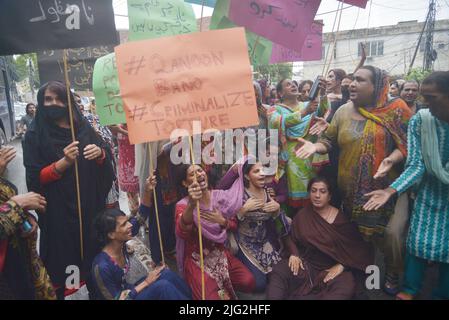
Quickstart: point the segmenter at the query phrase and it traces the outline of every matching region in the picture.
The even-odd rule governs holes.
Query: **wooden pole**
[[[327,52],[325,54],[325,59],[322,72],[322,76],[325,76],[325,73],[327,66],[328,59],[331,47],[331,43],[329,43]],[[340,2],[338,5],[338,6],[334,20],[332,29],[332,33],[334,32],[337,19],[340,9],[343,4]]]
[[[200,213],[200,204],[198,199],[196,205],[197,209],[198,229],[200,256],[201,281],[202,295],[202,300],[205,300],[205,288],[204,267],[203,245],[202,238],[201,218]],[[190,150],[191,155],[192,165],[195,166],[195,160],[193,150],[192,136],[189,136]],[[194,170],[194,182],[197,182],[196,170]]]
[[[72,105],[70,87],[70,83],[68,75],[67,58],[67,50],[65,49],[63,53],[64,71],[65,80],[67,95],[68,106],[69,114],[69,119],[71,131],[72,138],[72,142],[76,141],[75,131],[74,126]],[[74,163],[75,169],[75,178],[76,188],[77,204],[79,220],[80,238],[80,250],[81,260],[84,260],[83,235],[83,227],[81,206],[79,177],[78,162],[76,158]]]
[[[156,190],[157,189],[153,188],[153,202],[155,209],[156,222],[157,226],[158,234],[160,245],[162,260],[163,265],[165,265],[165,260],[164,256],[163,243],[161,233],[159,218],[158,207],[157,199],[156,194]],[[152,158],[151,143],[148,143],[148,150],[150,163],[150,170],[149,177],[151,178],[153,174],[153,167],[154,169]]]
[[[202,233],[201,223],[200,210],[200,204],[198,199],[196,204],[197,208],[198,228],[199,245],[200,253],[200,260],[201,278],[202,300],[206,300],[205,293],[205,288],[204,265],[204,257],[203,252]],[[193,149],[192,136],[189,136],[189,139],[191,155],[192,164],[194,167],[195,163]],[[202,0],[201,14],[200,25],[200,32],[202,32],[203,13],[204,5],[204,0]],[[197,179],[196,172],[194,169],[194,181],[197,182]]]
[[[256,49],[258,45],[260,40],[260,36],[257,36],[255,41],[254,43],[253,50],[251,56],[252,59],[254,59],[256,51]]]
[[[201,8],[201,12],[200,27],[200,32],[202,32],[203,20],[203,16],[204,4],[204,0],[202,0]]]
[[[333,44],[332,51],[326,71],[323,75],[324,76],[326,76],[329,71],[334,55],[334,53],[338,36],[339,35],[339,31],[341,19],[342,14],[343,10],[344,0],[343,0],[341,4],[341,8],[339,12],[339,17],[336,34],[335,33],[335,38]]]

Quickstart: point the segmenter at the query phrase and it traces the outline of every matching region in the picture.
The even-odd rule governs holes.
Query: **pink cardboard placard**
[[[321,0],[231,0],[229,15],[230,20],[238,25],[246,27],[249,30],[289,49],[299,52],[302,50],[303,45],[320,4]]]
[[[301,51],[299,52],[294,51],[275,43],[273,45],[272,54],[270,60],[271,64],[286,62],[299,61],[307,61],[320,60],[322,57],[322,34],[323,24],[322,20],[313,22],[310,28],[309,34],[308,34],[304,43]]]
[[[244,27],[185,34],[149,40],[130,42],[115,47],[116,60],[120,84],[120,92],[124,103],[130,143],[134,144],[169,139],[175,129],[183,129],[185,134],[193,135],[193,121],[201,121],[201,131],[216,129],[221,130],[258,125],[257,105],[255,97]]]

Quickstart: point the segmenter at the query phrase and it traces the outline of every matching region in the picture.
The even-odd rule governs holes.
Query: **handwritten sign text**
[[[322,53],[322,30],[323,26],[322,21],[315,21],[311,26],[309,32],[306,37],[302,50],[299,52],[294,51],[275,43],[273,44],[273,48],[270,60],[270,63],[274,64],[276,63],[298,61],[307,61],[320,60]]]
[[[192,121],[199,120],[203,130],[212,129],[220,130],[258,124],[257,111],[245,37],[243,28],[228,29],[190,34],[129,43],[116,47],[117,64],[122,96],[124,102],[130,140],[133,144],[169,138],[174,129],[183,129],[192,134]]]
[[[316,13],[320,4],[321,0],[231,0],[230,4],[229,15],[230,20],[238,25],[243,26],[251,31],[285,47],[295,51],[300,52]]]
[[[100,46],[98,47],[92,47],[73,49],[67,49],[68,59],[68,73],[71,85],[74,89],[91,91],[92,85],[92,79],[95,61],[99,58],[113,52],[113,46]],[[41,83],[44,83],[53,80],[64,80],[63,50],[46,50],[37,54],[40,79]]]
[[[119,82],[116,63],[115,53],[112,53],[97,60],[95,64],[93,78],[93,89],[96,100],[96,111],[99,117],[101,125],[109,125],[125,123],[126,119],[122,101],[120,94]]]
[[[128,0],[128,7],[130,30],[129,37],[130,41],[157,38],[167,36],[181,34],[187,34],[197,31],[197,25],[193,9],[191,5],[185,3],[181,0]]]

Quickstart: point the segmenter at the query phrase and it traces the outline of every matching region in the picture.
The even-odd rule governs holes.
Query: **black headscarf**
[[[46,84],[40,88],[37,96],[38,102],[38,108],[35,119],[26,133],[23,148],[24,160],[28,190],[40,193],[46,197],[47,203],[47,211],[39,216],[39,224],[42,231],[41,236],[41,255],[52,279],[57,284],[65,284],[65,268],[69,265],[81,265],[79,241],[79,224],[76,195],[74,166],[70,167],[63,173],[61,178],[46,185],[41,185],[40,180],[41,170],[62,158],[64,154],[63,149],[72,142],[71,129],[59,127],[49,116],[48,109],[44,104],[45,91],[48,89],[57,95],[67,108],[67,91],[61,82],[53,81]],[[83,223],[85,268],[89,268],[91,256],[97,249],[92,247],[92,225],[94,217],[105,208],[106,197],[112,186],[113,172],[111,164],[111,154],[106,144],[96,133],[81,113],[75,102],[72,92],[70,96],[74,117],[75,138],[79,143],[80,156],[78,158],[79,177]],[[95,160],[86,160],[83,155],[84,148],[90,144],[94,144],[102,148],[106,154],[105,160],[100,164]]]

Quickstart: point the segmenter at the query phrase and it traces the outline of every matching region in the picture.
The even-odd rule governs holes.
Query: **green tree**
[[[31,58],[33,69],[33,73],[34,87],[38,87],[40,83],[39,78],[37,59],[37,55],[35,53],[31,53],[29,54],[24,54],[15,56],[15,66],[18,78],[19,79],[15,81],[21,81],[30,76],[30,72],[29,61]]]
[[[254,67],[254,71],[259,74],[259,78],[263,78],[268,80],[272,83],[276,83],[282,79],[287,78],[291,79],[293,75],[293,63],[280,63],[282,64],[263,65]]]
[[[429,75],[431,74],[431,71],[427,70],[423,70],[420,68],[414,68],[406,75],[405,79],[408,80],[415,80],[419,82],[420,83]]]
[[[11,81],[16,81],[14,82],[20,81],[20,78],[17,69],[15,61],[13,57],[14,56],[5,56],[3,58],[6,64],[8,75]]]

